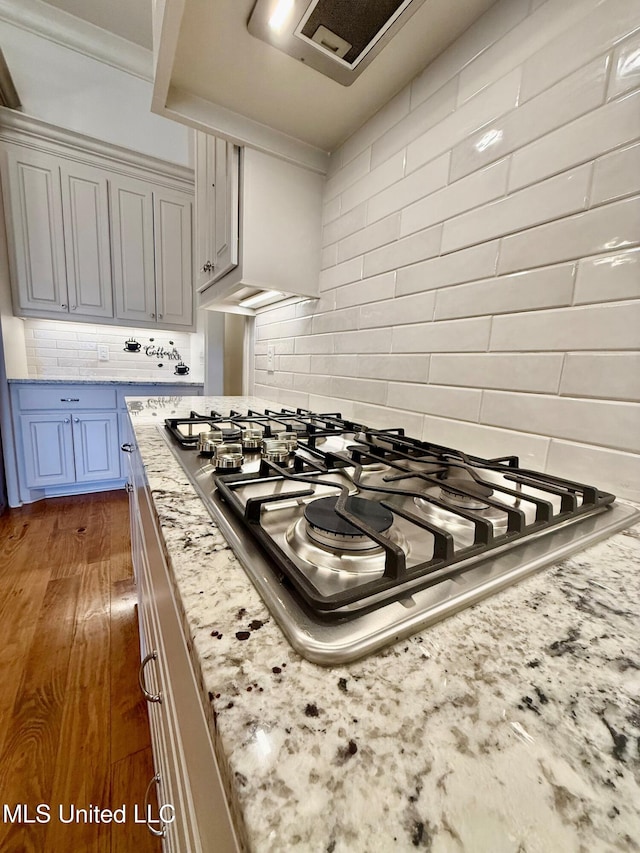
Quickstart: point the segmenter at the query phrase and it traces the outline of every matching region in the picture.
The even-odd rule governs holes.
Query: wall
[[[422,438],[483,455],[520,454],[521,464],[594,483],[621,496],[640,498],[640,248],[640,53],[640,3],[634,0],[501,0],[335,153],[325,191],[321,299],[261,312],[257,319],[256,392],[288,404],[334,409],[373,425],[401,425]],[[266,372],[267,344],[276,346],[276,372]]]
[[[186,166],[192,165],[189,128],[149,112],[153,87],[151,83],[4,21],[0,20],[0,39],[5,57],[25,113],[50,123],[91,137]]]
[[[204,382],[203,335],[199,334],[66,322],[26,319],[24,325],[28,374],[28,378],[113,379],[136,381]],[[168,352],[175,348],[191,370],[187,376],[176,376],[173,371],[178,361],[164,356],[152,357],[144,351],[148,348],[160,348]],[[141,345],[141,351],[133,353],[124,350],[125,341],[132,337]],[[100,343],[108,346],[109,361],[99,361],[97,348]]]

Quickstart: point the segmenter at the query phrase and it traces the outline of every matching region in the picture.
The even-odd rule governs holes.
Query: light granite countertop
[[[292,650],[183,473],[156,426],[171,414],[186,415],[189,409],[264,408],[269,402],[252,398],[184,398],[177,413],[175,399],[167,398],[166,407],[134,405],[133,424],[165,543],[194,666],[229,799],[243,844],[254,853],[291,850],[327,853],[427,850],[437,853],[588,853],[640,850],[640,525],[618,534],[408,639],[355,663],[327,668],[309,663]]]
[[[67,378],[8,378],[8,384],[30,384],[49,385],[54,384],[77,385],[114,385],[133,386],[137,387],[142,386],[175,386],[179,385],[188,388],[203,388],[203,382],[186,381],[176,375],[173,380],[128,380],[116,378],[112,379],[90,378],[83,379]]]

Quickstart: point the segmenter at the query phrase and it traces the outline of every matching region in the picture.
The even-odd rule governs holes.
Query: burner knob
[[[290,452],[286,443],[277,439],[265,439],[263,442],[262,456],[266,461],[276,463],[282,463],[287,461]]]
[[[294,453],[298,446],[298,439],[297,434],[293,431],[284,431],[276,434],[276,440],[285,444],[289,453]]]
[[[261,448],[264,433],[262,429],[254,428],[243,428],[241,434],[241,441],[242,445],[245,450],[256,450]]]
[[[234,471],[239,470],[244,460],[242,453],[242,445],[238,443],[223,444],[218,444],[215,451],[214,464],[217,471]]]

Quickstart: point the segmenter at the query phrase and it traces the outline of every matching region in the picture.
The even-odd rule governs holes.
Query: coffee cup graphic
[[[124,346],[125,351],[133,352],[137,352],[141,350],[141,345],[134,339],[128,339],[125,343],[125,348]]]
[[[174,373],[176,375],[185,375],[189,374],[189,368],[185,363],[180,362],[175,366]]]

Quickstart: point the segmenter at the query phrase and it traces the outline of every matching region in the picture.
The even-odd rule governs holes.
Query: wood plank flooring
[[[153,774],[147,708],[136,681],[140,658],[138,639],[136,597],[130,558],[128,503],[125,492],[108,492],[77,497],[50,499],[0,515],[0,849],[5,853],[86,853],[160,853],[160,843],[142,823],[133,823],[134,804],[142,816],[145,790]],[[126,822],[122,824],[95,822],[67,822],[71,809],[116,809],[125,806]],[[15,809],[18,804],[31,822],[17,822]],[[39,814],[49,822],[37,822],[37,806],[49,806]]]

